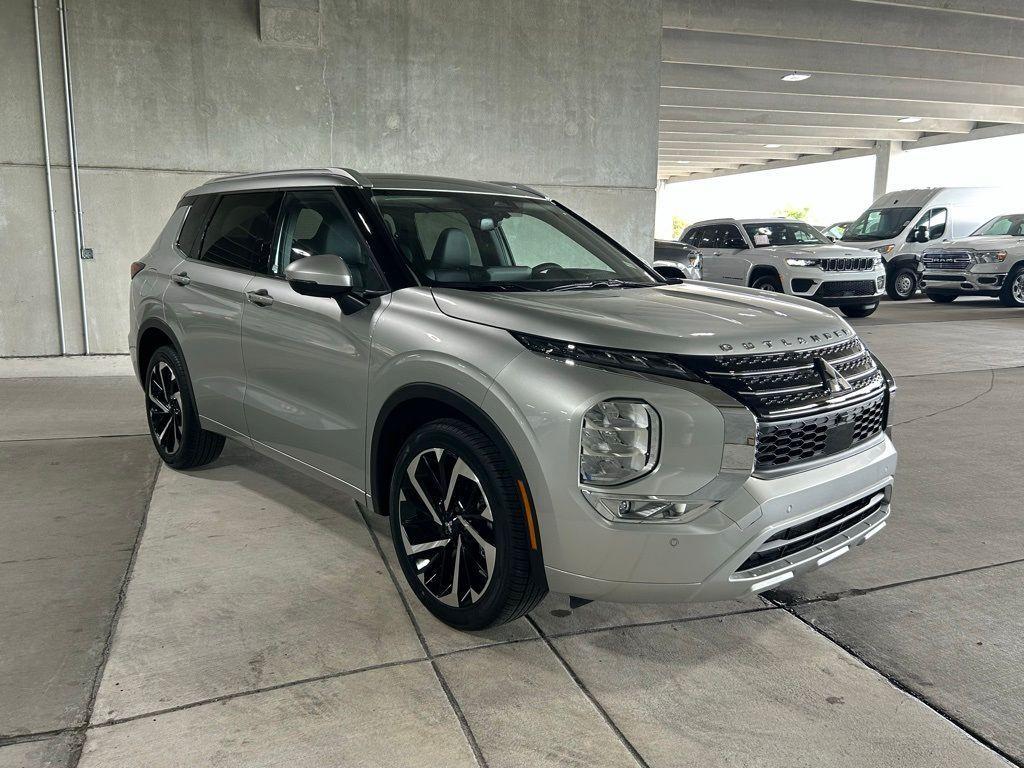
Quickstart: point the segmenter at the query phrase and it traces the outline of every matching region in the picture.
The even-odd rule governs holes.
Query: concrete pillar
[[[889,191],[889,183],[892,176],[893,166],[902,150],[902,141],[878,141],[875,147],[874,200]]]

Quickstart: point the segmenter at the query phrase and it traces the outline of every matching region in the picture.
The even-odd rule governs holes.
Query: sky
[[[809,208],[808,222],[825,227],[837,221],[854,219],[872,203],[874,157],[860,157],[801,166],[670,184],[658,196],[655,236],[661,238],[671,237],[672,216],[677,216],[687,224],[704,219],[724,217],[742,218],[784,215],[783,210]],[[896,157],[891,170],[890,190],[940,186],[1012,186],[1024,191],[1024,138],[1024,134],[906,151]]]

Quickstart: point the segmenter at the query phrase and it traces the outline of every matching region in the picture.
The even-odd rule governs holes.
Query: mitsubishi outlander
[[[658,602],[727,600],[768,589],[844,555],[883,529],[888,517],[897,456],[888,434],[894,382],[849,326],[830,309],[806,300],[740,287],[667,279],[567,208],[527,186],[402,175],[371,175],[333,167],[216,178],[183,196],[152,249],[132,266],[130,350],[142,387],[154,447],[167,465],[183,471],[215,460],[228,437],[351,494],[369,510],[389,517],[395,551],[408,584],[430,611],[452,626],[470,630],[512,620],[531,610],[549,589],[580,601]]]

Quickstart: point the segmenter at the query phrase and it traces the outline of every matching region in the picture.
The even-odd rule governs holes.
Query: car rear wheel
[[[1001,290],[999,298],[1001,303],[1005,306],[1014,307],[1024,307],[1024,267],[1016,267],[1008,277]]]
[[[874,313],[879,305],[878,301],[873,303],[860,305],[847,305],[840,308],[842,313],[846,316],[852,318],[862,318],[867,317]]]
[[[887,293],[890,298],[894,300],[901,301],[910,299],[916,293],[918,284],[918,277],[917,273],[913,268],[905,267],[896,270],[887,280]]]
[[[415,431],[400,451],[391,476],[389,507],[393,543],[406,580],[422,604],[444,623],[462,630],[475,630],[515,620],[534,608],[548,591],[537,552],[537,532],[525,485],[493,442],[476,428],[452,418],[432,422]]]
[[[188,469],[211,463],[221,454],[225,440],[224,436],[203,429],[200,425],[191,385],[184,366],[176,350],[170,346],[162,346],[155,351],[148,362],[145,379],[146,410],[150,433],[157,451],[165,463],[176,469]]]
[[[781,293],[783,292],[783,287],[781,281],[777,275],[762,275],[753,280],[750,287],[759,290]]]
[[[954,302],[958,295],[953,293],[926,293],[928,299],[936,303],[945,304]]]

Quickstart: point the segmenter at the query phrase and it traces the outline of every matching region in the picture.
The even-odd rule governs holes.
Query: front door
[[[375,321],[386,305],[385,286],[354,223],[334,189],[311,189],[286,192],[274,255],[264,273],[255,276],[248,287],[242,314],[242,347],[246,370],[245,414],[252,440],[341,480],[355,490],[364,490],[366,411],[371,332]],[[335,299],[302,295],[293,290],[282,275],[290,262],[315,254],[331,254],[345,260],[353,276],[355,290],[368,300],[368,306],[346,315]]]
[[[722,281],[732,284],[745,286],[751,265],[747,244],[737,226],[728,224],[719,226],[715,258],[722,276]]]
[[[274,191],[223,195],[216,201],[213,213],[190,257],[183,260],[174,270],[164,298],[164,305],[181,331],[179,337],[200,416],[216,423],[215,429],[243,436],[247,433],[243,412],[244,374],[241,340],[241,317],[245,291],[255,272],[265,261],[270,249],[280,194]]]

